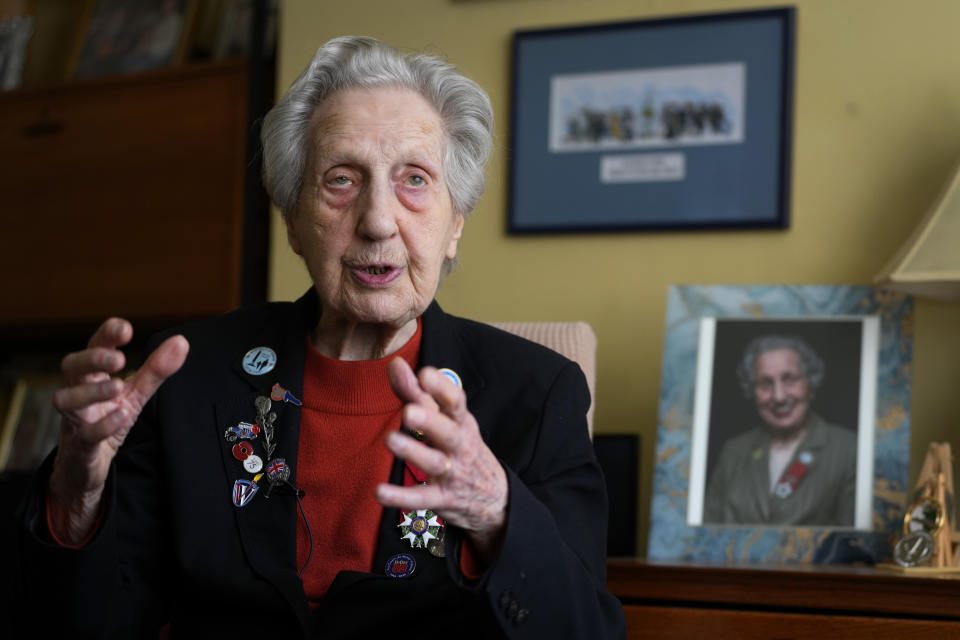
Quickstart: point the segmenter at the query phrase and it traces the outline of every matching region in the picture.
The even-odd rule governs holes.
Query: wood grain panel
[[[4,169],[0,174],[0,202],[3,209],[3,250],[0,254],[0,326],[84,321],[114,314],[138,317],[183,318],[224,312],[239,305],[246,112],[246,70],[243,62],[229,62],[74,83],[58,87],[0,94],[0,146],[4,151]]]
[[[744,640],[821,640],[828,638],[883,640],[903,640],[907,638],[960,638],[960,622],[954,622],[831,615],[774,613],[751,611],[714,610],[674,607],[640,606],[625,606],[629,639],[686,640],[697,638]]]
[[[756,608],[817,610],[842,612],[849,611],[889,615],[927,616],[960,618],[960,577],[956,574],[940,576],[909,576],[868,567],[838,566],[793,566],[731,567],[677,563],[671,564],[619,559],[608,562],[608,588],[626,603],[671,602],[712,606],[742,606],[747,603]]]

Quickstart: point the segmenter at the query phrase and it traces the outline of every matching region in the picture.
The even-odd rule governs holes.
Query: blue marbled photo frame
[[[838,563],[877,563],[887,558],[900,529],[909,488],[908,480],[913,303],[911,297],[868,286],[671,286],[668,295],[660,405],[647,558],[654,560],[681,560],[729,564]],[[699,340],[703,318],[760,320],[854,318],[875,318],[879,320],[878,352],[873,359],[876,364],[876,388],[872,439],[872,508],[869,519],[858,518],[858,527],[690,524],[688,500],[691,494],[691,476],[703,476],[703,471],[692,473],[695,405]]]

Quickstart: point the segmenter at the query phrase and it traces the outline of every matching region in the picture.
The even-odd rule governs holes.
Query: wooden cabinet
[[[960,638],[960,580],[957,576],[937,577],[910,576],[864,567],[768,567],[746,568],[651,563],[635,560],[611,560],[608,564],[608,586],[624,605],[629,639],[677,640],[700,637],[743,640],[799,640],[832,638],[880,640],[914,638]]]
[[[3,157],[0,185],[3,249],[0,254],[0,328],[95,322],[109,315],[174,320],[224,312],[240,304],[244,206],[244,164],[247,122],[247,70],[243,60],[187,66],[137,75],[82,81],[61,86],[0,93],[0,147]]]

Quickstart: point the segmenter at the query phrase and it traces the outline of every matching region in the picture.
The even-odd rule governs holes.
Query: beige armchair
[[[491,325],[545,346],[578,363],[586,377],[591,397],[591,404],[587,414],[588,429],[591,439],[593,436],[593,417],[595,401],[596,356],[597,338],[590,325],[584,322],[495,322]]]

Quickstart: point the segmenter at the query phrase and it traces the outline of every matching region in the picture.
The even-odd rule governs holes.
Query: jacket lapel
[[[300,409],[293,401],[271,400],[270,412],[275,413],[273,457],[267,458],[263,429],[256,439],[248,440],[264,463],[256,494],[242,507],[234,508],[235,520],[246,556],[255,572],[280,591],[296,613],[306,633],[310,628],[309,610],[296,565],[296,534],[298,523],[298,509],[294,493],[289,487],[279,484],[271,488],[266,473],[271,460],[284,460],[290,469],[290,484],[296,486]],[[256,401],[259,396],[270,398],[274,385],[279,385],[296,399],[302,399],[306,329],[316,317],[316,302],[312,290],[291,307],[284,308],[246,336],[238,337],[231,363],[232,370],[243,383],[236,387],[244,390],[231,397],[222,398],[216,405],[217,425],[223,443],[221,450],[224,469],[232,490],[234,480],[250,480],[254,477],[233,454],[233,442],[227,442],[224,431],[240,422],[259,423]],[[256,369],[256,364],[270,361],[268,349],[276,355],[274,366],[265,365]],[[244,369],[244,358],[255,364]]]
[[[486,384],[469,351],[462,342],[462,338],[446,314],[434,300],[423,315],[423,329],[419,367],[428,366],[451,369],[460,376],[469,404],[482,390]]]
[[[253,422],[256,415],[254,401],[258,395],[269,396],[274,384],[279,384],[302,400],[306,334],[316,323],[319,314],[317,297],[312,290],[295,303],[295,311],[265,324],[242,344],[238,343],[232,367],[236,375],[246,383],[247,392],[217,404],[218,428],[223,430],[239,421]],[[305,630],[310,629],[310,614],[296,566],[296,534],[298,514],[295,498],[287,492],[274,490],[269,498],[257,494],[246,506],[235,509],[236,522],[247,557],[256,572],[269,581],[284,595],[298,615]],[[423,366],[452,369],[460,376],[469,401],[483,389],[484,381],[445,313],[434,301],[423,315],[423,331],[418,369]],[[386,508],[381,519],[372,575],[358,572],[341,572],[330,587],[328,597],[359,582],[386,577],[384,571],[388,559],[399,553],[411,553],[409,543],[401,539],[397,524],[401,521],[399,508]],[[286,403],[272,402],[278,414],[275,431],[277,443],[273,458],[284,458],[291,468],[291,481],[295,484],[300,415],[299,407]],[[247,352],[268,346],[278,355],[274,370],[260,374],[244,371],[242,364]],[[447,570],[444,561],[424,553],[412,553],[417,559],[418,567],[410,579],[430,581]],[[221,449],[225,471],[230,479],[252,478],[232,455],[232,445],[225,442]],[[395,459],[391,471],[390,481],[395,484],[403,484],[403,460]],[[269,485],[263,477],[257,493],[262,495]],[[255,446],[258,456],[264,452],[261,444]]]
[[[769,473],[769,438],[762,432],[758,432],[757,437],[753,439],[749,452],[750,457],[749,468],[750,479],[747,484],[750,494],[750,498],[758,515],[758,522],[767,522],[770,516],[771,505]]]
[[[462,348],[461,338],[435,300],[422,315],[422,334],[419,360],[417,369],[427,366],[451,369],[460,376],[469,403],[484,388],[484,381],[469,355],[468,351]],[[436,558],[422,550],[412,551],[409,542],[402,540],[397,524],[401,521],[400,508],[385,508],[381,520],[373,569],[374,573],[383,577],[388,560],[399,553],[405,553],[415,557],[418,564],[415,573],[408,579],[428,581],[439,579],[446,575],[446,565],[443,559]],[[392,467],[390,482],[397,485],[403,485],[404,461],[396,458]],[[350,582],[364,578],[361,574],[350,577]],[[338,579],[338,587],[348,582]]]

